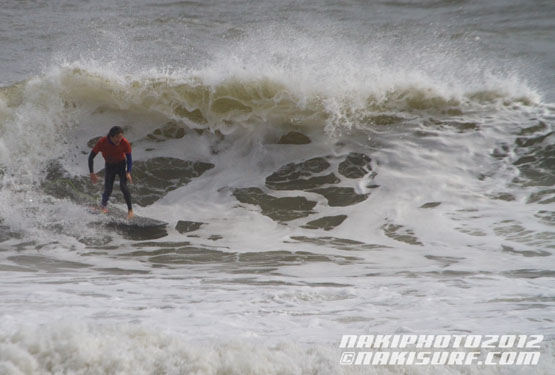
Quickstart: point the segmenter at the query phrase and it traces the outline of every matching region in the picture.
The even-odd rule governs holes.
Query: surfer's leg
[[[127,185],[127,181],[125,175],[124,177],[120,179],[120,189],[122,192],[128,208],[128,211],[132,211],[131,195]]]
[[[120,179],[120,189],[122,192],[128,208],[128,211],[132,211],[132,208],[131,197],[127,182],[125,164],[121,164],[123,165],[119,168],[118,172]]]
[[[109,166],[111,165],[106,164],[105,169],[105,182],[104,191],[102,195],[102,206],[105,207],[107,206],[108,200],[111,194],[113,189],[113,185],[115,180],[116,172],[113,167]]]

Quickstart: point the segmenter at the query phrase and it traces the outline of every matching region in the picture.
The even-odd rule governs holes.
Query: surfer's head
[[[110,130],[108,134],[108,137],[111,142],[116,145],[119,145],[123,137],[123,130],[120,126],[115,126],[110,129]]]

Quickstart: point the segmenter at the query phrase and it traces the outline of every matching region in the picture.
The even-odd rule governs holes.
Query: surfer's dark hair
[[[123,129],[122,128],[118,126],[115,126],[111,128],[108,134],[108,137],[113,137],[119,134],[123,133]]]

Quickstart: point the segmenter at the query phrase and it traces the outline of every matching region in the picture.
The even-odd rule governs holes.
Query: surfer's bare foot
[[[127,218],[129,219],[132,219],[134,216],[134,214],[132,210],[130,210],[129,212],[128,210],[128,214]]]

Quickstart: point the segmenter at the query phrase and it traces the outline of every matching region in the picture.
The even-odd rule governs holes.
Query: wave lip
[[[485,106],[489,108],[516,104],[535,105],[540,101],[539,95],[516,77],[500,78],[492,75],[483,85],[466,85],[462,82],[443,83],[427,75],[412,71],[393,71],[389,69],[367,72],[358,81],[352,76],[336,77],[300,74],[268,71],[217,73],[211,70],[183,71],[171,73],[151,71],[134,74],[123,74],[74,61],[52,68],[46,75],[32,79],[33,90],[59,96],[68,105],[95,110],[112,110],[154,114],[198,128],[224,129],[232,125],[257,125],[263,123],[287,123],[302,126],[324,124],[329,128],[372,123],[375,116],[386,113],[401,116],[419,113],[455,115],[476,111]],[[31,82],[1,89],[2,112],[40,98],[30,97],[27,89]],[[35,110],[48,103],[31,103]],[[6,113],[1,118],[6,120]]]

